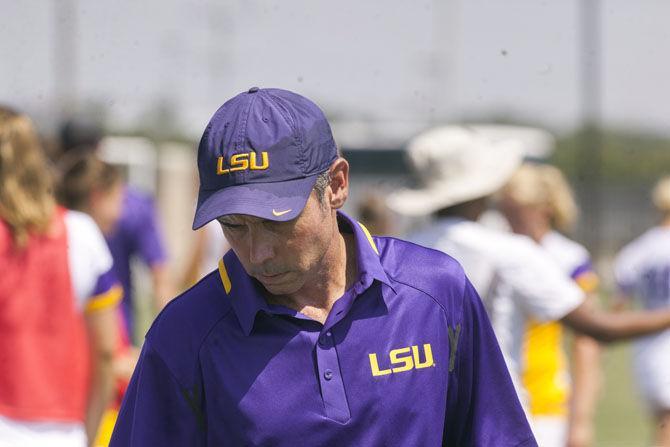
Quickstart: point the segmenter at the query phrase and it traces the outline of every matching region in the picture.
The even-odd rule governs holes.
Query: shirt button
[[[328,369],[326,369],[324,373],[324,378],[327,380],[331,380],[333,376],[333,374],[332,370]]]
[[[329,330],[327,333],[319,338],[319,345],[323,347],[327,346],[329,342],[329,338],[332,337],[332,334]]]

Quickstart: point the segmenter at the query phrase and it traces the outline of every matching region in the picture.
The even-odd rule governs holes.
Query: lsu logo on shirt
[[[259,165],[257,157],[259,155],[253,151],[245,153],[240,153],[232,155],[226,164],[225,158],[222,156],[218,157],[217,164],[217,175],[225,175],[235,171],[256,170],[264,170],[269,168],[269,162],[268,153],[264,151],[260,153],[261,160]]]
[[[385,369],[380,369],[378,359],[376,353],[369,353],[369,359],[372,376],[382,376],[394,373],[409,371],[413,369],[421,369],[430,367],[434,365],[432,349],[430,344],[423,344],[423,361],[419,346],[415,345],[391,350],[389,353],[389,363],[389,367]]]

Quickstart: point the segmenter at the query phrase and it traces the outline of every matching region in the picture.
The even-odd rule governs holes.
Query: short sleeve
[[[110,443],[110,447],[135,447],[154,446],[197,447],[206,445],[206,437],[202,390],[183,387],[178,383],[160,356],[152,347],[149,341],[145,341],[139,360],[125,395]]]
[[[599,279],[597,274],[593,268],[591,261],[588,259],[573,269],[570,276],[585,293],[590,293],[595,291],[598,287],[599,283]]]
[[[79,307],[87,311],[97,310],[116,305],[122,299],[122,289],[114,272],[112,258],[103,236],[96,224],[88,215],[74,211],[67,211],[65,219],[68,236],[68,258],[72,283]]]
[[[454,369],[449,373],[447,407],[443,445],[456,447],[471,446],[533,446],[537,445],[515,390],[496,338],[481,300],[471,284],[467,281],[463,298],[463,312],[460,325],[449,330],[451,343],[457,338]]]
[[[118,279],[113,267],[106,272],[98,276],[92,293],[86,301],[85,308],[85,312],[92,312],[108,308],[116,305],[123,299],[123,289],[118,280]]]
[[[542,248],[531,241],[518,244],[515,253],[509,255],[498,267],[498,273],[505,284],[509,285],[512,290],[512,296],[527,313],[539,321],[550,321],[559,320],[576,308],[584,301],[585,297],[584,293],[574,281],[556,265]]]

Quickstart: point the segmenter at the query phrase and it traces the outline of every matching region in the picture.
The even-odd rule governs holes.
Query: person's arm
[[[170,273],[169,268],[166,263],[158,263],[151,265],[151,272],[154,295],[154,305],[156,312],[160,312],[171,300],[175,295],[172,282],[170,278]]]
[[[590,336],[602,342],[610,342],[634,338],[654,333],[670,328],[670,310],[640,311],[624,311],[615,313],[592,309],[585,303],[584,302],[560,320],[573,329]]]
[[[196,231],[191,253],[186,263],[185,271],[181,282],[182,287],[185,289],[196,283],[200,276],[200,270],[205,251],[205,247],[207,243],[207,231],[205,227]]]
[[[109,446],[114,447],[177,446],[198,447],[206,444],[206,422],[203,407],[202,390],[198,387],[181,385],[176,379],[161,356],[156,352],[150,341],[146,340],[143,346],[139,361],[125,395]]]
[[[567,447],[584,447],[592,445],[594,437],[593,421],[600,387],[600,348],[598,343],[590,337],[576,334],[573,341],[572,358],[572,389],[570,407],[570,415]]]
[[[121,353],[117,353],[114,362],[114,373],[115,379],[127,383],[129,382],[139,359],[140,349],[134,346],[129,346]]]
[[[92,310],[86,312],[86,320],[91,354],[92,376],[86,413],[85,424],[89,445],[93,443],[103,414],[112,400],[115,387],[114,362],[114,356],[118,335],[118,307],[114,305]]]
[[[600,345],[591,337],[576,333],[573,340],[572,357],[572,386],[567,447],[586,447],[593,444],[594,436],[594,428],[593,424],[596,406],[600,389],[601,378],[600,369]],[[594,305],[595,295],[586,300],[589,305]]]
[[[571,375],[572,380],[567,447],[587,447],[593,444],[595,434],[594,425],[595,412],[601,384],[600,349],[599,343],[591,337],[576,332],[573,337]],[[598,308],[598,298],[597,291],[599,283],[599,279],[588,258],[573,271],[571,277],[587,295],[586,304]]]
[[[464,290],[462,315],[459,321],[448,322],[448,329],[451,345],[448,384],[447,405],[443,441],[443,446],[461,447],[487,445],[518,447],[537,446],[518,397],[496,338],[483,305],[477,293],[468,280]]]
[[[591,308],[585,301],[584,292],[566,275],[544,255],[540,248],[531,244],[519,244],[515,258],[509,258],[507,263],[500,266],[499,271],[503,278],[515,291],[515,297],[528,314],[541,321],[559,320],[575,330],[590,336],[602,342],[608,342],[638,337],[670,328],[670,310],[662,310],[642,312],[624,312],[615,314]]]
[[[158,222],[158,214],[153,200],[146,199],[145,205],[141,211],[143,217],[137,221],[142,223],[136,227],[134,235],[137,253],[150,270],[152,279],[154,304],[155,312],[160,312],[163,308],[174,296],[174,288],[167,260],[167,253],[162,235]]]
[[[620,312],[631,308],[631,304],[632,300],[631,297],[622,291],[617,292],[619,293],[614,294],[613,298],[611,298],[609,308],[614,312]]]
[[[81,309],[86,326],[90,355],[91,372],[84,423],[89,445],[93,444],[103,414],[114,397],[115,384],[113,362],[121,336],[118,310],[123,294],[123,290],[116,277],[110,252],[102,234],[92,218],[84,214],[69,211],[66,215],[68,230],[68,249],[73,257],[77,258],[78,262],[71,263],[71,279],[77,298],[77,306]]]

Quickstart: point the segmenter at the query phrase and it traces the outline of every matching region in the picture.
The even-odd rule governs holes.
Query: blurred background
[[[411,181],[403,152],[405,142],[417,132],[437,123],[489,123],[531,126],[548,130],[556,138],[542,155],[564,171],[576,189],[582,212],[575,238],[590,249],[603,281],[604,296],[611,288],[611,260],[616,251],[655,222],[647,191],[661,175],[670,173],[670,89],[664,86],[670,77],[670,27],[670,3],[659,0],[628,2],[622,0],[553,2],[521,0],[505,3],[479,0],[337,2],[291,1],[137,1],[94,2],[79,0],[16,2],[2,0],[0,54],[0,101],[33,116],[46,141],[55,140],[59,126],[68,119],[95,121],[106,130],[101,152],[106,160],[123,167],[130,184],[155,195],[172,271],[181,272],[194,237],[190,229],[196,189],[195,148],[210,115],[228,98],[252,86],[289,88],[314,100],[327,112],[337,140],[352,165],[352,192],[348,210],[353,211],[370,190],[383,197],[391,189]],[[604,359],[605,384],[597,417],[597,446],[641,446],[651,429],[631,383],[628,345],[609,348]],[[400,221],[394,231],[401,233],[410,223]],[[139,265],[135,275],[146,276]]]

